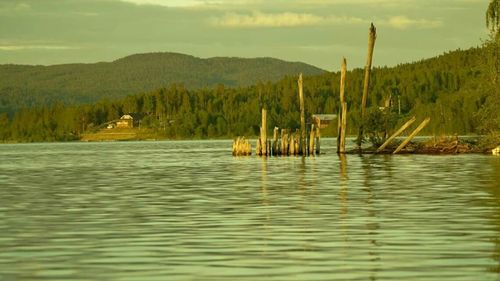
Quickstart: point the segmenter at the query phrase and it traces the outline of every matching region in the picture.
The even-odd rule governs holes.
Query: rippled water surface
[[[324,155],[309,158],[293,157],[263,158],[230,156],[230,141],[21,144],[0,146],[0,280],[463,280],[500,280],[500,158],[486,155],[433,156],[418,155],[376,156],[348,155],[341,159],[335,153],[332,139],[323,142]]]

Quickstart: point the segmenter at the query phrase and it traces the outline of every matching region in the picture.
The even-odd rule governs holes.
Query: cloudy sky
[[[381,66],[413,61],[437,55],[446,51],[480,45],[482,39],[487,37],[484,16],[489,0],[0,0],[0,64],[10,63],[23,64],[59,64],[64,63],[110,61],[135,53],[156,52],[179,52],[205,58],[219,56],[256,57],[274,57],[291,61],[302,61],[329,70],[338,70],[341,57],[346,56],[350,68],[363,66],[366,55],[368,28],[371,21],[376,25],[378,34],[374,57],[374,65]]]

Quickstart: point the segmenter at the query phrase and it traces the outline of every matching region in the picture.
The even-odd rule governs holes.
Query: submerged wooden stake
[[[430,122],[430,118],[426,118],[405,140],[405,142],[404,140],[393,153],[394,154],[396,154],[402,150],[417,134]]]
[[[372,63],[373,52],[376,38],[376,29],[372,22],[370,29],[369,34],[367,59],[365,67],[364,85],[363,90],[362,102],[361,109],[361,122],[357,142],[358,147],[360,148],[363,137],[363,123],[365,119],[366,105],[368,94],[370,78],[370,74]]]
[[[378,153],[384,149],[398,136],[416,120],[415,116],[414,116],[403,125],[392,135],[376,150],[376,153]]]
[[[303,88],[303,84],[302,73],[299,74],[298,83],[299,96],[300,110],[300,122],[301,126],[300,131],[300,138],[299,149],[298,153],[301,154],[305,154],[306,147],[305,144],[306,133],[305,122],[305,114],[304,103]]]

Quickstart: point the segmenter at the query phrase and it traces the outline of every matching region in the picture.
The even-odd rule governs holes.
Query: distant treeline
[[[233,137],[240,135],[253,136],[258,134],[260,121],[260,107],[267,107],[268,127],[299,128],[299,116],[297,86],[297,76],[287,76],[277,83],[259,83],[250,87],[227,88],[222,85],[210,88],[191,90],[180,84],[176,84],[150,92],[115,100],[103,100],[90,105],[66,106],[61,103],[49,106],[19,110],[11,116],[5,113],[0,116],[0,141],[56,141],[77,140],[84,131],[97,130],[103,123],[120,118],[123,114],[134,113],[143,116],[140,127],[156,130],[159,136],[176,139]],[[399,123],[414,115],[421,119],[431,117],[431,122],[423,133],[435,135],[480,133],[492,129],[484,126],[493,113],[487,104],[491,102],[492,92],[499,93],[491,82],[486,66],[493,58],[487,47],[450,52],[435,58],[389,68],[375,68],[372,73],[368,106],[375,113],[388,97],[392,97],[391,111]],[[337,113],[339,106],[339,73],[326,73],[321,75],[304,77],[305,108],[307,116],[316,113]],[[347,73],[346,88],[346,97],[348,105],[348,127],[351,134],[356,134],[360,119],[360,109],[363,80],[363,69],[356,69]]]

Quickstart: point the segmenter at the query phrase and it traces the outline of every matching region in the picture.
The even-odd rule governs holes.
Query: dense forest
[[[172,83],[182,83],[189,89],[195,89],[207,87],[213,87],[220,84],[230,87],[249,86],[261,81],[277,81],[287,74],[293,74],[301,72],[311,75],[324,73],[321,69],[303,63],[282,61],[277,59],[267,58],[244,59],[240,58],[217,58],[202,59],[186,55],[174,53],[151,53],[133,55],[110,62],[104,62],[92,64],[70,64],[47,66],[13,65],[0,65],[0,112],[13,112],[23,107],[44,106],[59,102],[66,104],[79,104],[95,102],[104,98],[111,99],[122,98],[132,94],[154,90]]]
[[[25,108],[10,116],[6,113],[0,114],[0,141],[63,141],[79,139],[82,133],[102,128],[102,124],[117,119],[123,114],[132,113],[141,117],[141,128],[151,129],[160,137],[175,139],[188,138],[222,138],[240,135],[257,136],[260,122],[260,107],[268,108],[268,127],[299,128],[299,116],[297,86],[297,76],[285,76],[278,82],[261,82],[245,87],[227,87],[221,84],[209,88],[191,89],[180,83],[139,94],[112,100],[107,99],[91,104],[68,106],[61,102],[49,106]],[[372,119],[381,117],[379,108],[389,96],[393,102],[390,110],[391,121],[394,126],[414,115],[421,120],[425,117],[432,117],[431,122],[423,133],[439,135],[481,133],[498,129],[498,122],[485,126],[492,115],[498,119],[498,113],[488,111],[498,109],[487,104],[494,102],[499,90],[491,81],[487,65],[495,62],[496,57],[488,46],[465,50],[456,50],[431,59],[390,67],[374,68],[372,72],[368,105]],[[304,88],[306,112],[307,116],[316,113],[337,113],[339,105],[339,88],[340,72],[304,76]],[[363,69],[355,69],[347,73],[346,97],[348,105],[348,126],[351,134],[356,134],[359,123],[363,76]]]

